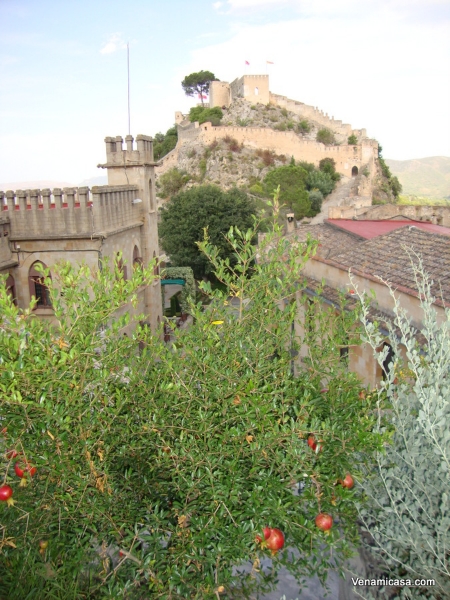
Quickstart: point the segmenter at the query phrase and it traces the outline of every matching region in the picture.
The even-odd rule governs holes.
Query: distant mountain
[[[384,159],[393,174],[397,176],[403,187],[403,194],[418,196],[423,196],[440,199],[445,198],[450,199],[450,157],[429,157],[425,158],[401,161]]]
[[[106,185],[108,183],[106,175],[102,176],[99,176],[84,180],[80,183],[79,182],[78,187],[89,186],[87,187]]]
[[[71,187],[75,187],[73,183],[57,181],[43,180],[38,181],[14,182],[4,183],[0,183],[0,190],[6,191],[9,190],[16,190],[23,189],[21,190],[33,189],[58,188]]]

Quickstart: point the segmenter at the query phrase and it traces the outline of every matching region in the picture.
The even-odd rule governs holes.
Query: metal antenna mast
[[[130,76],[129,55],[129,44],[127,41],[127,70],[128,90],[128,134],[131,135],[130,113]]]

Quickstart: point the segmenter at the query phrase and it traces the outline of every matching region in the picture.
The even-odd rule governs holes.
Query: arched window
[[[259,95],[259,89],[260,88],[256,87],[255,86],[254,95]]]
[[[352,177],[356,177],[358,174],[358,168],[357,166],[353,166],[352,171]]]
[[[137,246],[135,244],[133,251],[133,269],[139,268],[142,269],[143,265],[143,261],[141,255],[140,257],[140,252]]]
[[[35,308],[51,307],[52,306],[48,287],[45,285],[42,273],[38,272],[36,266],[41,265],[44,269],[46,267],[43,262],[37,261],[31,265],[29,272],[29,282],[30,296],[35,298],[37,302],[36,303]]]
[[[12,300],[13,304],[17,306],[17,301],[16,297],[15,284],[13,276],[9,274],[7,279],[6,280],[5,285],[7,293],[10,295]]]

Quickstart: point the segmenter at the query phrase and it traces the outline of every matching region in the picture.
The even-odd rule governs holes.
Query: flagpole
[[[127,41],[127,72],[128,92],[128,134],[131,135],[130,111],[130,77],[129,56],[129,44]]]

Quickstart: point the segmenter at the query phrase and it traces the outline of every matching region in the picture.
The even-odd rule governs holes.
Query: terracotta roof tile
[[[411,253],[411,257],[415,260],[417,255],[422,258],[424,270],[433,281],[431,288],[432,293],[438,300],[442,293],[446,302],[450,302],[450,237],[428,232],[412,226],[402,228],[357,244],[353,244],[345,251],[335,255],[331,258],[316,256],[318,260],[325,259],[328,263],[347,270],[351,268],[353,272],[373,278],[380,277],[395,287],[400,286],[416,295],[418,291],[408,251]]]

